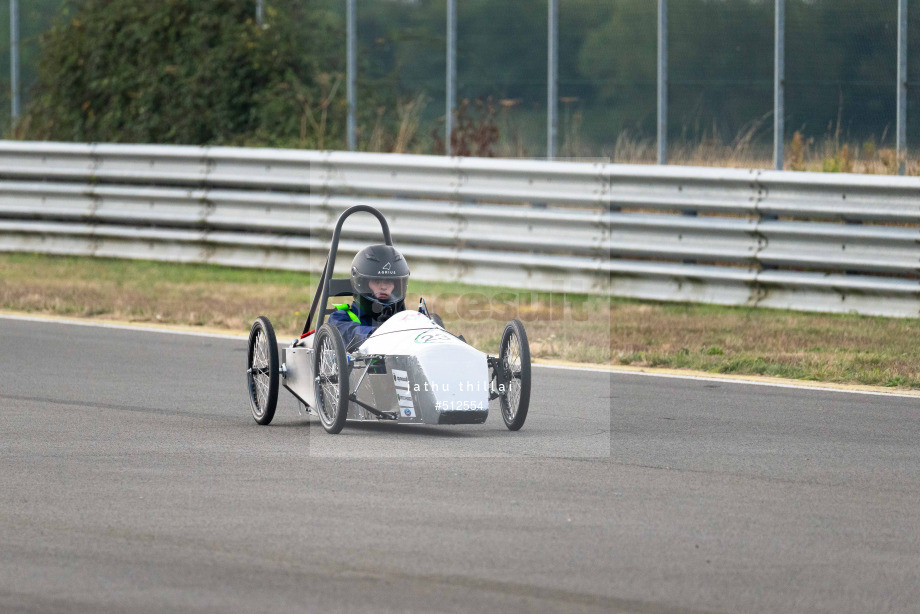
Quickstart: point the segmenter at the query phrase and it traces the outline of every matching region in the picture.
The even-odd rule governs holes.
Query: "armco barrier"
[[[914,317],[920,315],[920,178],[720,169],[285,150],[0,141],[0,250],[137,258],[318,271],[337,215],[352,204],[370,204],[382,210],[390,221],[395,241],[410,261],[414,278],[644,298]],[[356,215],[345,227],[341,249],[352,252],[379,236],[375,220]]]

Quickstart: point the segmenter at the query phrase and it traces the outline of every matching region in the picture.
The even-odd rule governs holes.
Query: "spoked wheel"
[[[276,337],[272,325],[266,317],[260,316],[253,324],[249,335],[247,381],[250,399],[251,411],[256,422],[261,425],[268,425],[272,420],[276,409],[279,381],[279,362]]]
[[[314,362],[316,409],[325,430],[331,434],[339,433],[344,426],[347,417],[349,386],[349,379],[344,344],[340,333],[333,325],[326,323],[317,331],[314,343]]]
[[[523,324],[515,318],[506,325],[501,339],[499,359],[507,377],[504,391],[498,390],[503,419],[508,429],[514,431],[519,430],[524,424],[528,411],[531,386],[531,361],[528,341]]]

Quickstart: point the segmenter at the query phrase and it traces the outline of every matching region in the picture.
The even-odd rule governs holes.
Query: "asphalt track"
[[[275,424],[259,428],[249,416],[244,383],[245,341],[0,319],[0,612],[462,612],[918,612],[920,606],[920,399],[537,368],[529,420],[521,432],[508,433],[496,414],[483,426],[401,428],[383,424],[349,426],[335,438],[298,413],[292,398],[283,391]]]

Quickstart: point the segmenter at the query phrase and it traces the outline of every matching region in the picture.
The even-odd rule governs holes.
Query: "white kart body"
[[[390,318],[355,350],[349,353],[349,389],[363,404],[394,416],[399,423],[468,424],[485,422],[488,414],[490,391],[488,356],[462,341],[433,322],[424,314],[414,311],[403,311]],[[294,346],[283,349],[282,361],[287,369],[283,384],[310,407],[315,405],[313,385],[313,352],[311,335]],[[353,401],[349,403],[348,420],[378,420],[378,416]]]

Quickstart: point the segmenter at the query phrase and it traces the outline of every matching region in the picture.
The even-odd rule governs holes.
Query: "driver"
[[[404,258],[393,246],[383,245],[372,245],[361,250],[353,259],[351,271],[351,281],[354,301],[351,306],[344,304],[335,304],[336,311],[330,316],[329,321],[338,328],[347,348],[357,347],[385,321],[394,314],[405,309],[405,300],[409,274],[409,268]]]

